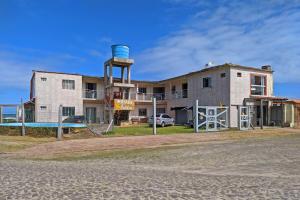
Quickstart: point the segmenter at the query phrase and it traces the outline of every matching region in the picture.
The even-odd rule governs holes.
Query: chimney
[[[265,65],[261,67],[262,70],[271,71],[272,71],[272,69],[271,65]]]

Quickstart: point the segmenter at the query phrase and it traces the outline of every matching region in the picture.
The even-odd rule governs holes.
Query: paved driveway
[[[1,159],[0,164],[0,199],[300,199],[300,134],[260,139],[253,138],[236,141],[223,141],[202,143],[180,147],[165,148],[156,150],[148,150],[115,157],[76,161],[37,161]]]

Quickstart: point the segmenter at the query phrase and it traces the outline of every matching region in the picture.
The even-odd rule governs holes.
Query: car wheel
[[[163,127],[165,127],[165,123],[163,121],[161,125]]]

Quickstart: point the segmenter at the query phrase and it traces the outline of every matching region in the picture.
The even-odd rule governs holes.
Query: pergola
[[[272,97],[257,96],[253,96],[250,98],[245,98],[244,101],[245,103],[249,102],[258,101],[260,102],[260,108],[261,116],[263,116],[263,106],[264,102],[267,102],[278,103],[282,105],[288,100],[288,98],[280,97],[276,97],[270,96]],[[263,117],[261,117],[260,120],[260,126],[262,130],[263,128]],[[282,126],[284,126],[284,122],[282,119]],[[282,108],[283,110],[283,105]]]

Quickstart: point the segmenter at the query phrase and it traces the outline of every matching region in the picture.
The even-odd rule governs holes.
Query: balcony
[[[100,99],[101,97],[101,92],[96,90],[83,90],[82,98],[87,99]]]
[[[132,99],[135,99],[137,101],[142,101],[140,102],[146,101],[144,102],[151,101],[155,96],[156,100],[166,100],[166,94],[164,93],[134,93],[136,94],[132,94]]]
[[[177,99],[188,98],[188,90],[183,90],[179,91],[172,91],[172,93],[170,97],[170,99]]]

